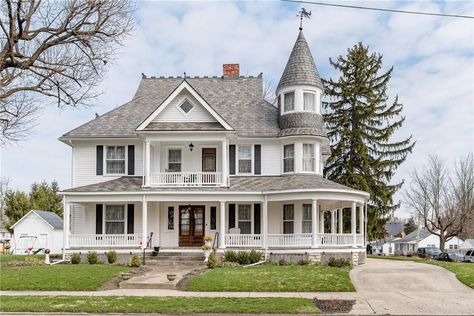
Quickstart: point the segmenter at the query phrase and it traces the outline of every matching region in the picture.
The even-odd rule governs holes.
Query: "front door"
[[[204,243],[203,239],[204,235],[204,216],[205,210],[204,206],[191,206],[179,206],[179,247],[198,247],[203,245]]]

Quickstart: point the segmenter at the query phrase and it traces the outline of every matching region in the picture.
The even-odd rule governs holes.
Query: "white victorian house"
[[[240,76],[238,63],[223,65],[223,75],[212,77],[143,77],[132,100],[63,135],[60,140],[72,148],[72,188],[64,191],[64,243],[66,252],[94,249],[137,250],[141,247],[160,247],[162,251],[199,251],[205,235],[211,235],[219,252],[229,249],[256,249],[273,253],[306,254],[318,259],[321,253],[365,254],[365,204],[370,195],[322,178],[323,164],[329,153],[328,140],[321,114],[323,87],[307,42],[300,31],[276,91],[278,108],[264,100],[262,76]]]

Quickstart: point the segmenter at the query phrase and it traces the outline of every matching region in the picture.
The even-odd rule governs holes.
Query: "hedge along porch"
[[[147,243],[150,233],[154,234],[148,247],[160,246],[163,251],[200,251],[204,235],[217,236],[215,244],[221,252],[225,249],[258,249],[281,253],[303,253],[365,251],[365,197],[356,192],[319,192],[250,194],[187,192],[132,194],[68,194],[64,196],[65,206],[65,218],[64,243],[67,251],[74,251],[80,249],[113,249],[119,251],[139,251]]]

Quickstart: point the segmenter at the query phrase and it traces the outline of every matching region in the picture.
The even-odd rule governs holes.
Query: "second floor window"
[[[125,174],[125,146],[107,146],[106,157],[106,168],[107,174]]]
[[[252,171],[252,146],[250,145],[239,145],[238,150],[238,172],[242,174],[250,174]]]
[[[284,168],[283,172],[293,172],[294,170],[294,146],[293,144],[291,145],[285,145],[284,148],[283,162]]]
[[[168,172],[181,172],[181,163],[182,165],[181,156],[181,149],[169,149],[168,154]]]
[[[294,111],[295,104],[294,103],[295,96],[294,92],[284,93],[284,112]]]
[[[310,111],[315,112],[315,93],[309,92],[305,92],[303,93],[304,109],[306,111]]]
[[[310,172],[314,172],[315,170],[315,157],[314,144],[303,144],[303,171]]]

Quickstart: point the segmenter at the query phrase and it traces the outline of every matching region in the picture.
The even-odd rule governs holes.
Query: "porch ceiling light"
[[[193,151],[194,146],[193,143],[190,143],[189,146],[190,151]]]

